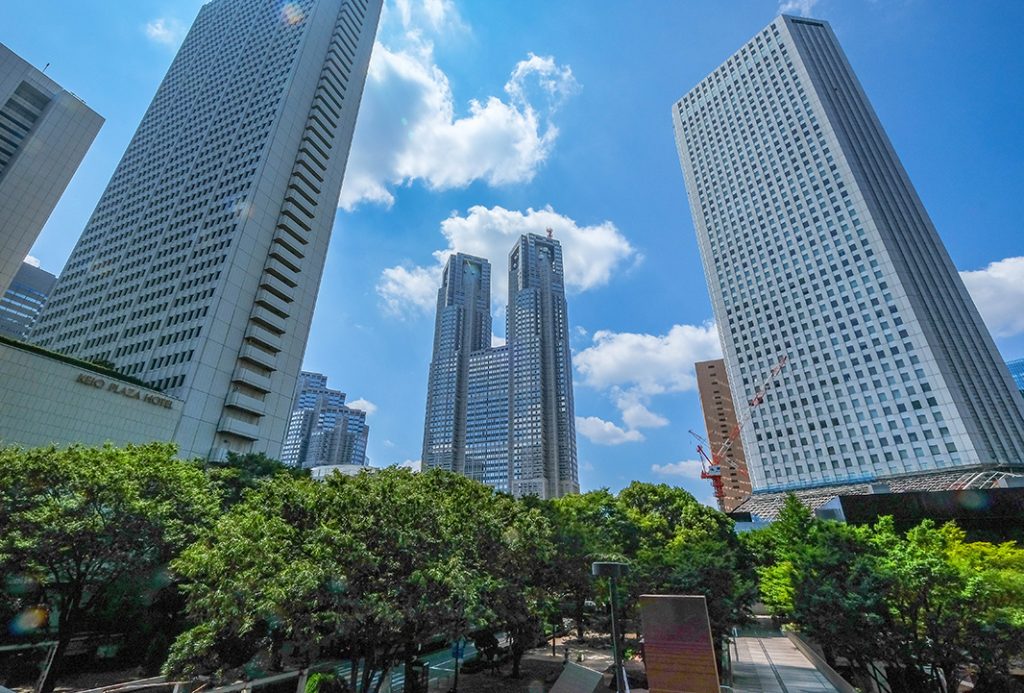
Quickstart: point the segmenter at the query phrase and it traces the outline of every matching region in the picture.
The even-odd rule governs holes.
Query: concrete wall
[[[109,442],[120,444],[171,440],[181,414],[182,402],[152,390],[13,345],[0,342],[0,446],[13,444],[28,447],[80,443],[94,445]]]

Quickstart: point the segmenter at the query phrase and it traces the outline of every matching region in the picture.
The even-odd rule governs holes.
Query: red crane
[[[697,451],[701,459],[702,469],[701,478],[710,480],[713,487],[713,493],[720,506],[724,499],[724,486],[722,478],[722,464],[732,467],[736,466],[725,456],[738,438],[743,428],[750,420],[753,409],[762,404],[769,389],[787,362],[787,356],[783,356],[772,369],[768,376],[752,398],[748,401],[749,409],[743,412],[736,410],[737,422],[727,437],[709,456],[702,445],[698,444]],[[691,435],[706,443],[701,437],[691,431]]]

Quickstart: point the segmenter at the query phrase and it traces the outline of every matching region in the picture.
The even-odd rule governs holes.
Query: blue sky
[[[516,0],[388,0],[374,55],[305,363],[371,409],[370,458],[377,466],[419,459],[438,264],[451,248],[490,256],[496,278],[506,273],[506,255],[518,233],[553,227],[565,248],[573,339],[582,487],[620,487],[634,479],[679,483],[707,501],[710,488],[698,479],[689,429],[703,429],[691,362],[717,355],[717,341],[672,134],[670,105],[783,9],[830,20],[840,40],[1006,358],[1024,358],[1024,237],[1019,207],[1024,195],[1024,95],[1021,91],[1024,57],[1017,44],[1024,26],[1024,3],[989,1],[973,4],[919,0],[649,0],[645,2]],[[45,269],[60,271],[201,3],[197,0],[36,0],[5,5],[0,40],[78,95],[105,117],[107,122],[31,253]],[[494,287],[496,340],[503,336],[503,280]]]

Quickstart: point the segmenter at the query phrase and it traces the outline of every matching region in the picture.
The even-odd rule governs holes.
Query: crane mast
[[[709,450],[712,445],[691,431],[691,434],[703,443],[696,446],[702,465],[701,478],[712,481],[713,493],[721,508],[724,498],[724,483],[722,477],[722,466],[736,467],[726,456],[740,435],[742,430],[752,417],[753,410],[764,402],[768,391],[786,364],[788,357],[783,355],[771,370],[764,382],[748,402],[748,408],[743,411],[736,411],[737,421],[724,441],[716,448],[710,450],[710,456],[702,444],[707,443]]]

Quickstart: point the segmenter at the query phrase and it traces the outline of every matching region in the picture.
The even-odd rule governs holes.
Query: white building
[[[30,338],[46,348],[92,360],[103,360],[185,402],[173,437],[184,455],[220,459],[230,452],[280,454],[329,241],[382,0],[296,0],[286,3],[257,0],[212,0],[201,9],[72,254]]]
[[[780,378],[743,432],[743,445],[755,490],[781,489],[950,468],[1024,463],[1024,403],[1016,393],[992,340],[828,23],[810,19],[780,16],[673,106],[677,145],[735,403],[748,401],[769,369],[784,355],[790,358]]]
[[[6,291],[102,125],[103,119],[72,94],[0,43],[0,294]]]

